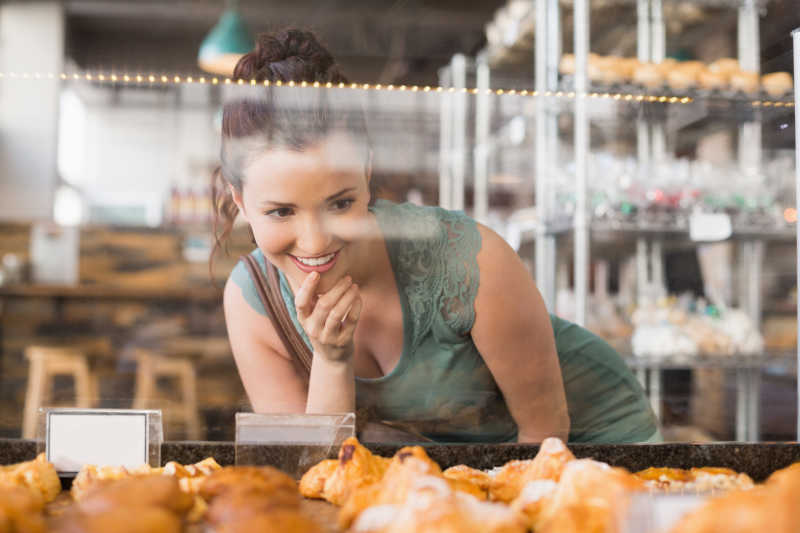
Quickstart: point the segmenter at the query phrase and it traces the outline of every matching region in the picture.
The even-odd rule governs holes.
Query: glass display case
[[[784,67],[760,65],[758,31],[771,6],[753,2],[705,2],[690,6],[675,2],[563,2],[542,0],[509,3],[487,29],[487,45],[472,57],[457,55],[441,70],[439,83],[424,85],[283,83],[278,92],[308,92],[367,118],[374,188],[383,199],[463,210],[502,236],[526,264],[551,312],[584,325],[605,339],[637,374],[665,428],[695,427],[701,439],[747,441],[793,439],[796,396],[796,223],[792,85],[782,76],[767,77]],[[33,406],[55,403],[165,409],[166,439],[232,440],[234,412],[250,410],[229,346],[222,307],[222,287],[239,257],[255,246],[242,219],[233,228],[229,254],[207,263],[213,246],[210,175],[219,162],[222,104],[234,94],[263,89],[258,83],[212,75],[115,69],[86,71],[68,64],[62,71],[4,72],[3,82],[19,94],[46,85],[58,95],[58,185],[53,204],[56,225],[27,222],[4,224],[2,304],[2,436],[31,436]],[[51,375],[43,368],[35,373],[48,393],[35,397],[31,376],[39,346],[63,348],[74,369]],[[88,364],[89,385],[78,387],[77,377]],[[717,41],[716,47],[704,52],[697,44]],[[736,27],[737,40],[724,32]],[[725,12],[725,25],[713,24]]]

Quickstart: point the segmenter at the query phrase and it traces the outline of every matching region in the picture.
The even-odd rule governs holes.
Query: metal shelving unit
[[[559,154],[557,112],[567,106],[573,107],[575,126],[575,213],[571,220],[535,225],[536,251],[535,275],[546,304],[551,310],[555,305],[557,240],[566,235],[573,236],[576,323],[585,324],[588,287],[589,249],[591,238],[604,233],[635,238],[640,279],[647,279],[648,272],[663,273],[662,247],[665,239],[688,239],[688,225],[686,221],[675,224],[642,224],[634,222],[592,220],[587,210],[587,170],[589,151],[588,93],[599,88],[589,88],[587,75],[590,19],[589,0],[533,0],[535,4],[535,62],[535,89],[541,95],[572,89],[577,96],[571,99],[536,98],[535,107],[536,141],[535,147],[537,219],[551,222],[555,196],[550,184]],[[755,441],[759,439],[759,392],[761,367],[770,365],[796,372],[798,365],[784,355],[753,354],[730,357],[696,357],[691,360],[629,357],[628,362],[637,372],[642,382],[650,385],[648,392],[657,411],[660,405],[660,371],[669,368],[723,368],[737,371],[737,441]],[[732,239],[737,241],[744,275],[737,299],[756,325],[761,323],[762,304],[759,286],[765,241],[800,242],[797,228],[734,224]],[[489,127],[491,100],[485,90],[490,87],[489,58],[485,50],[475,60],[479,92],[475,102],[476,117],[474,166],[475,216],[482,221],[488,211],[488,164],[491,135]],[[752,105],[752,99],[744,96],[697,91],[690,96],[700,104],[728,107],[747,119],[739,128],[739,166],[744,171],[762,166],[760,109]],[[704,0],[700,5],[738,10],[738,58],[743,69],[759,72],[759,16],[768,2],[761,0]],[[665,58],[666,43],[663,7],[672,0],[630,0],[637,8],[637,53],[639,61],[660,62]],[[667,155],[665,123],[641,118],[636,122],[637,156],[640,164],[657,163]],[[566,87],[558,76],[562,37],[561,7],[573,8],[575,74]],[[446,175],[459,167],[452,166],[441,173],[443,206],[452,208],[464,204],[451,200],[460,178]],[[448,120],[448,139],[453,139],[453,131],[465,132],[463,117],[443,103],[443,131]],[[453,77],[464,72],[456,56],[442,78],[445,85],[464,88],[465,76]],[[443,136],[443,150],[452,158],[454,143]],[[800,212],[800,159],[798,155],[798,208]],[[795,101],[799,99],[797,75],[800,69],[795,67]],[[800,36],[794,32],[796,66]],[[466,110],[466,100],[448,103]],[[798,399],[798,440],[800,436],[800,403]],[[791,99],[780,99],[778,105],[787,106]],[[456,149],[466,148],[465,142]]]

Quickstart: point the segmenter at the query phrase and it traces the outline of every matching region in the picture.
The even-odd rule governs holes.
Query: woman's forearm
[[[335,414],[355,411],[355,379],[352,358],[348,358],[342,361],[332,361],[315,353],[313,357],[309,383],[309,389],[306,410],[306,414]]]

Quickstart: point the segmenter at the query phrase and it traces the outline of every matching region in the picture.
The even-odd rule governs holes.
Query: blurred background
[[[166,439],[232,440],[234,412],[250,409],[229,349],[221,305],[221,287],[239,256],[253,248],[246,226],[237,225],[228,255],[218,255],[210,272],[211,230],[210,174],[218,163],[221,104],[234,88],[223,81],[257,33],[295,25],[315,32],[353,82],[370,85],[371,90],[350,89],[343,102],[366,110],[375,154],[374,171],[384,198],[465,209],[505,237],[535,274],[536,228],[547,224],[556,245],[551,310],[575,319],[571,218],[576,200],[572,70],[568,67],[574,29],[571,1],[560,1],[560,42],[549,61],[561,67],[547,109],[553,125],[546,177],[536,174],[536,99],[519,94],[534,89],[535,1],[370,0],[358,1],[65,0],[0,2],[0,437],[32,437],[36,408],[51,405],[159,408],[165,412]],[[662,73],[658,85],[644,86],[634,71],[623,75],[607,58],[636,58],[638,13],[634,0],[591,0],[590,79],[597,96],[590,105],[590,207],[593,226],[587,325],[621,351],[645,384],[669,438],[676,440],[794,440],[796,433],[796,308],[794,178],[794,123],[790,83],[772,90],[756,76],[755,87],[735,84],[733,74],[715,86]],[[760,73],[792,72],[791,30],[800,25],[797,1],[663,1],[665,56],[678,63],[701,62],[711,73],[716,60],[755,55]],[[698,210],[729,215],[734,228],[726,242],[700,245],[689,237],[689,215]],[[644,164],[635,125],[644,121],[662,132],[659,158]],[[482,72],[490,72],[491,96],[448,97],[435,87],[478,87]],[[748,46],[741,38],[743,8],[754,8],[759,32]],[[537,213],[536,180],[547,178],[551,193],[547,218]],[[443,197],[442,182],[460,174],[459,201]],[[757,158],[742,149],[757,124]],[[654,103],[636,97],[656,94],[676,99]],[[409,90],[386,91],[389,84]]]

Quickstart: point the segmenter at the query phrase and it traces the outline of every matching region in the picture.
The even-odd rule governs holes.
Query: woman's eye
[[[336,200],[333,204],[333,208],[336,210],[344,210],[348,208],[353,204],[355,200],[347,198],[349,199],[342,199]]]
[[[266,215],[277,218],[284,218],[290,216],[292,213],[292,209],[287,207],[277,208],[266,212]]]

